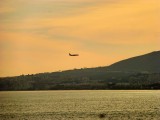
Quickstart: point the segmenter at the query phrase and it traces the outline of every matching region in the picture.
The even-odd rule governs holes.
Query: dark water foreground
[[[81,90],[73,91],[70,90],[66,91],[20,91],[0,92],[0,120],[68,120],[72,119],[77,120],[96,120],[100,119],[113,120],[159,120],[160,116],[160,90],[153,90],[143,91],[145,90],[140,91],[136,90],[132,91],[125,90],[127,91],[118,90],[114,91],[108,90]]]

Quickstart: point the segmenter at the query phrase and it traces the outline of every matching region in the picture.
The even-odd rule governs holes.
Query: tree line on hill
[[[87,69],[79,69],[64,71],[62,72],[44,73],[32,75],[23,75],[14,77],[10,77],[0,78],[0,89],[1,91],[8,90],[88,90],[113,89],[160,89],[160,73],[147,73],[143,72],[139,73],[133,72],[110,71],[107,71],[103,68],[99,68],[91,69],[85,68]]]
[[[92,68],[86,68],[78,69],[48,73],[43,73],[31,75],[24,75],[13,77],[8,77],[0,78],[0,90],[54,90],[69,90],[100,89],[160,89],[160,51],[155,51],[150,53],[130,58],[117,62],[109,66]]]

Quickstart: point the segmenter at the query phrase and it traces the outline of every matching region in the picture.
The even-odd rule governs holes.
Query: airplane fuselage
[[[70,54],[69,52],[69,56],[79,56],[79,54]]]

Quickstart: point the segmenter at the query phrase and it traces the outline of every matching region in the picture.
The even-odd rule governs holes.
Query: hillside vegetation
[[[143,55],[135,57],[120,61],[109,66],[108,69],[108,70],[115,71],[115,70],[118,71],[126,71],[141,72],[160,72],[160,51],[157,51]]]
[[[47,73],[43,73],[28,75],[24,75],[13,77],[8,77],[0,78],[0,90],[58,90],[79,89],[160,89],[160,51],[156,51],[158,52],[154,52],[140,56],[131,58],[118,62],[107,67],[88,68],[69,70],[58,72]]]

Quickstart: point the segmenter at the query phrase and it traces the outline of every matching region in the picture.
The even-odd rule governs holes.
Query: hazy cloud
[[[160,0],[129,0],[131,1],[123,0],[34,0],[30,1],[26,0],[2,0],[0,4],[0,38],[1,36],[0,45],[0,55],[1,59],[0,63],[2,67],[1,76],[10,75],[16,75],[24,73],[32,73],[58,70],[74,68],[89,67],[108,65],[118,60],[159,49],[159,43],[160,45],[159,37],[160,33],[159,29],[160,25],[159,23],[160,19]],[[73,52],[81,54],[78,59],[68,57],[68,52]]]

